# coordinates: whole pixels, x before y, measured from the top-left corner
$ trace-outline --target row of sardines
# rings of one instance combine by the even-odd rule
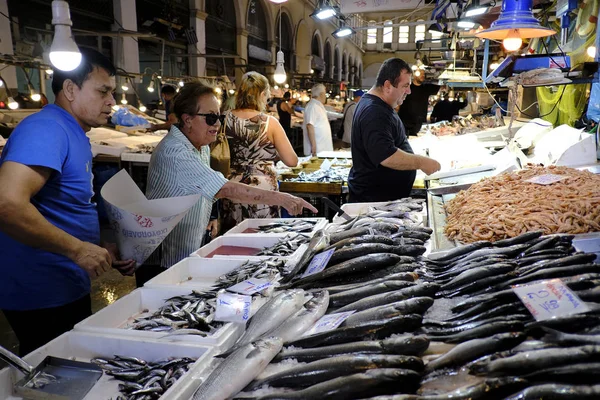
[[[600,273],[595,254],[582,253],[573,248],[573,235],[544,236],[538,231],[495,242],[479,242],[426,256],[432,231],[423,225],[423,201],[411,198],[389,203],[376,203],[356,209],[348,220],[337,217],[328,225],[316,219],[247,220],[234,234],[217,238],[205,252],[197,252],[138,289],[87,319],[33,356],[41,360],[45,354],[95,362],[105,373],[86,398],[141,399],[374,399],[389,400],[600,399]],[[513,290],[514,286],[558,279],[583,302],[586,311],[538,322]],[[248,279],[271,281],[273,285],[252,295],[251,319],[245,324],[219,321],[216,297]],[[0,389],[8,372],[0,370]]]

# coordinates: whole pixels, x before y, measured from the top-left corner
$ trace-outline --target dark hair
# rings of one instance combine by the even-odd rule
[[[289,98],[290,100],[291,95],[292,94],[288,91],[284,93],[283,98],[284,99],[288,100]]]
[[[57,96],[63,88],[64,81],[68,79],[81,88],[90,75],[96,68],[103,69],[111,76],[116,76],[116,68],[108,58],[96,50],[88,48],[80,48],[80,50],[82,57],[80,65],[75,69],[71,71],[63,71],[56,69],[54,69],[52,84],[52,90],[55,96]]]
[[[412,74],[412,71],[409,65],[403,60],[399,58],[391,58],[384,61],[378,72],[376,79],[375,87],[380,87],[384,86],[385,81],[389,81],[395,88],[399,84],[400,76],[403,71],[405,71]]]
[[[214,87],[211,86],[204,82],[194,82],[185,84],[185,85],[175,97],[174,100],[173,111],[181,124],[183,120],[182,117],[183,114],[194,115],[198,113],[198,99],[201,97],[209,94],[215,96]]]
[[[176,93],[176,88],[170,85],[163,85],[161,88],[161,94],[166,94],[175,95]]]

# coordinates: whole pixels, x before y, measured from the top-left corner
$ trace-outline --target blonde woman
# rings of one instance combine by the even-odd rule
[[[297,166],[298,158],[291,145],[283,128],[277,119],[264,113],[270,94],[270,87],[267,78],[256,72],[249,72],[243,75],[236,94],[235,108],[227,113],[225,124],[225,132],[229,143],[231,156],[231,172],[228,180],[269,190],[278,191],[278,185],[274,162],[279,159],[288,166]],[[279,207],[262,205],[240,203],[224,198],[221,205],[222,227],[223,231],[227,231],[243,220],[249,218],[276,218],[280,216]]]

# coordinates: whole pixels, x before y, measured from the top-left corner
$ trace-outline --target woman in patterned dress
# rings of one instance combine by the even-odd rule
[[[256,72],[248,72],[243,76],[236,95],[235,108],[227,113],[225,124],[225,133],[229,142],[231,161],[231,172],[228,180],[274,191],[278,191],[277,175],[273,164],[279,159],[289,167],[297,166],[298,158],[291,145],[283,128],[277,119],[264,113],[270,94],[270,88],[267,78]],[[221,204],[222,228],[223,232],[227,231],[243,220],[249,218],[279,218],[279,206],[253,205],[245,204],[223,199]]]

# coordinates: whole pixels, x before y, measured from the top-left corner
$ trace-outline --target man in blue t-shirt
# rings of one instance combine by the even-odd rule
[[[72,328],[77,323],[91,314],[90,279],[99,276],[113,266],[125,275],[132,275],[135,267],[134,260],[119,261],[113,244],[101,246],[96,204],[92,202],[92,152],[86,131],[106,123],[115,101],[112,93],[115,89],[115,69],[108,59],[94,50],[82,49],[82,60],[79,67],[69,72],[55,70],[52,86],[56,99],[55,104],[46,106],[39,112],[25,119],[15,128],[0,157],[0,287],[0,306],[20,342],[20,354],[24,355]]]
[[[353,163],[349,176],[349,202],[374,202],[394,200],[409,196],[414,182],[417,168],[430,175],[440,169],[440,164],[435,160],[428,157],[413,154],[413,150],[408,142],[403,124],[394,109],[403,103],[404,99],[410,92],[412,70],[406,62],[398,58],[390,58],[383,63],[378,73],[375,84],[361,99],[356,108],[352,122],[351,147]]]

